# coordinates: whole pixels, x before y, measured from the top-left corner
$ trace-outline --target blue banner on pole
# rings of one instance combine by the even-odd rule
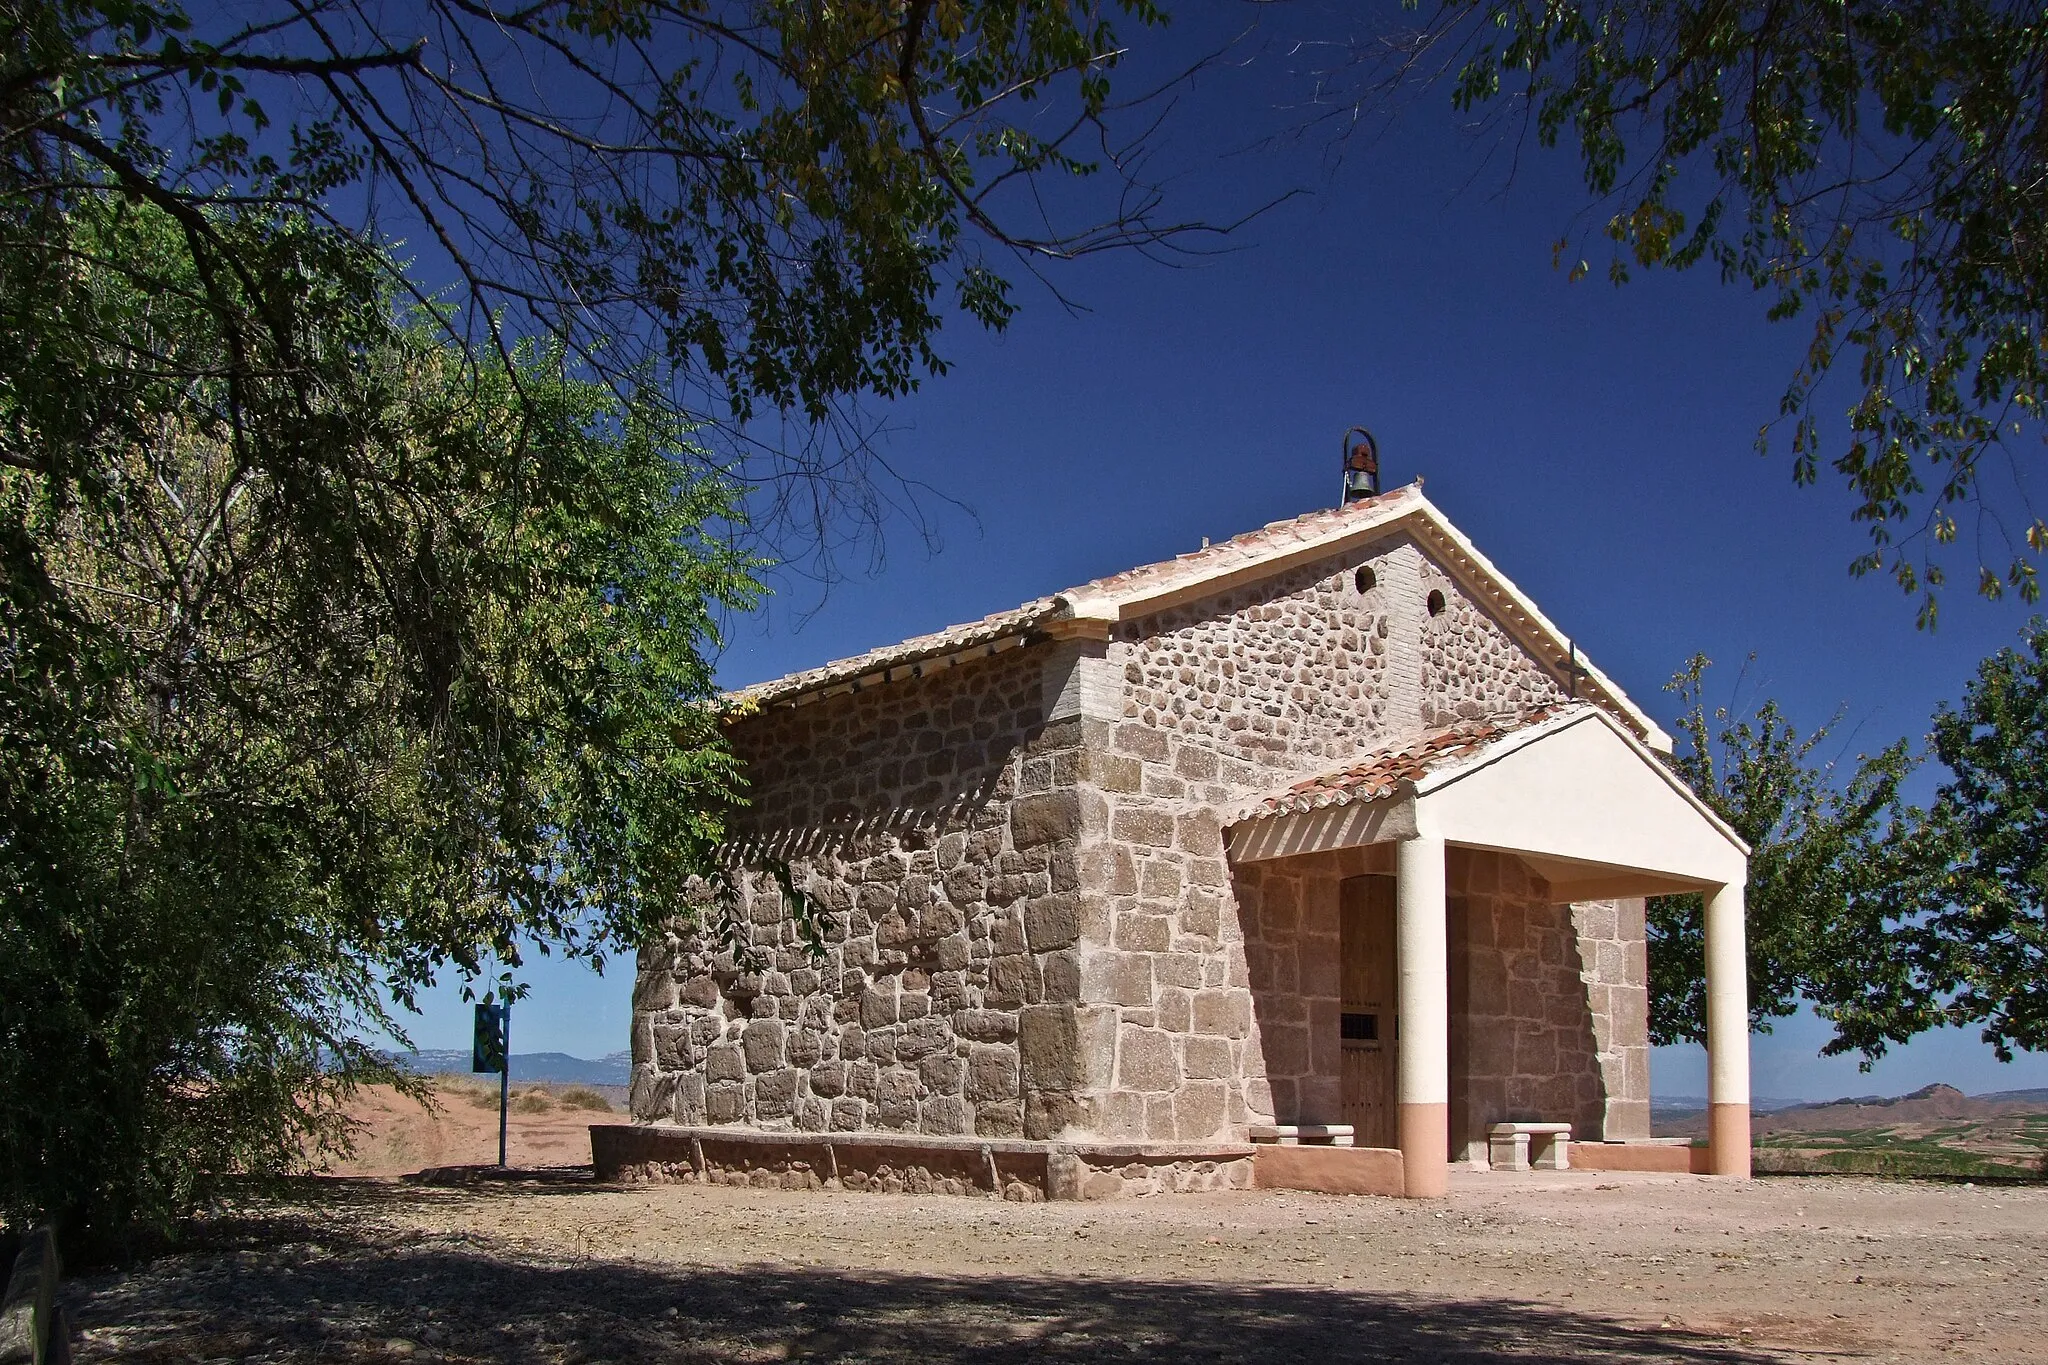
[[[475,1023],[473,1039],[472,1070],[476,1073],[507,1073],[506,1039],[509,1004],[478,1003],[475,1007]]]

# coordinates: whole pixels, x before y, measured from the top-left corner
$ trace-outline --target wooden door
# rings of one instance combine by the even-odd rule
[[[1347,879],[1341,886],[1341,993],[1342,1121],[1354,1126],[1356,1145],[1391,1148],[1398,1144],[1396,1079],[1395,1016],[1397,987],[1394,878],[1374,875]]]

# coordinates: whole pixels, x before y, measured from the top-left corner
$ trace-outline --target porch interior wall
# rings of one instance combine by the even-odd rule
[[[1547,885],[1513,855],[1453,848],[1448,854],[1451,1013],[1452,1157],[1463,1160],[1484,1151],[1487,1126],[1505,1119],[1566,1120],[1583,1140],[1648,1137],[1646,986],[1640,900],[1553,904]],[[1359,848],[1242,865],[1232,872],[1251,990],[1253,1027],[1246,1074],[1264,1079],[1274,1123],[1342,1123],[1340,886],[1346,878],[1388,871],[1384,849]]]
[[[1504,1120],[1564,1121],[1573,1124],[1575,1137],[1599,1138],[1605,1118],[1604,1079],[1571,905],[1552,904],[1547,883],[1510,854],[1452,848],[1447,868],[1451,964],[1450,1101],[1451,1157],[1458,1160],[1483,1159],[1489,1125]]]
[[[1581,1135],[1611,1140],[1638,1140],[1650,1138],[1650,1043],[1648,1029],[1646,901],[1640,897],[1577,903],[1570,908],[1595,1036],[1604,1100],[1600,1131]]]
[[[1271,1121],[1284,1124],[1336,1124],[1342,1122],[1341,1039],[1341,884],[1344,877],[1364,872],[1364,849],[1278,860],[1244,865],[1235,870],[1234,883],[1250,983],[1254,1029],[1246,1064],[1249,1074],[1262,1075],[1271,1098]]]

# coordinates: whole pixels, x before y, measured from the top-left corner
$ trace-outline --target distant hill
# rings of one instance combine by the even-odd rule
[[[1772,1112],[1757,1126],[1760,1131],[1817,1132],[1935,1121],[1982,1120],[2048,1111],[2048,1090],[2026,1090],[1971,1096],[1947,1084],[1934,1083],[1902,1097],[1862,1096],[1808,1104]]]
[[[1761,1115],[1755,1121],[1754,1169],[1764,1174],[1843,1174],[1954,1179],[2039,1180],[2048,1175],[2048,1091],[2036,1089],[1970,1097],[1946,1084],[1934,1084],[1900,1097],[1855,1097]]]
[[[510,1059],[510,1076],[514,1082],[541,1082],[617,1086],[630,1085],[630,1053],[621,1051],[596,1059],[585,1059],[558,1052],[513,1054]],[[404,1054],[390,1054],[393,1061],[403,1068],[422,1074],[467,1074],[471,1068],[471,1053],[465,1049],[426,1049]]]
[[[1936,1083],[1901,1097],[1861,1096],[1818,1102],[1791,1103],[1764,1101],[1753,1102],[1753,1130],[1760,1138],[1771,1134],[1836,1132],[1910,1125],[1992,1121],[2020,1115],[2048,1114],[2048,1089],[2025,1089],[1970,1096],[1949,1085]],[[1705,1134],[1705,1101],[1677,1097],[1652,1103],[1658,1133],[1673,1136],[1697,1136]]]
[[[2009,1101],[2035,1105],[2048,1106],[2048,1088],[2032,1088],[1989,1093],[1975,1098],[1992,1101]]]
[[[1653,1097],[1650,1104],[1653,1115],[1671,1115],[1704,1113],[1709,1104],[1706,1096],[1673,1096]],[[1766,1096],[1753,1096],[1751,1100],[1751,1112],[1762,1113],[1798,1107],[1809,1102],[1803,1100]]]

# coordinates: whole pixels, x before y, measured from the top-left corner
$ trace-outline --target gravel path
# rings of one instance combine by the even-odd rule
[[[598,1186],[566,1170],[533,1180],[444,1190],[366,1179],[308,1181],[291,1200],[249,1204],[213,1222],[192,1249],[131,1272],[83,1277],[67,1286],[82,1361],[533,1362],[980,1361],[1037,1365],[1108,1361],[1589,1361],[1711,1365],[1790,1360],[2048,1361],[2048,1190],[1806,1178],[1739,1183],[1586,1173],[1456,1177],[1448,1205],[1275,1193],[1170,1197],[1112,1204],[1018,1205],[960,1198]]]

